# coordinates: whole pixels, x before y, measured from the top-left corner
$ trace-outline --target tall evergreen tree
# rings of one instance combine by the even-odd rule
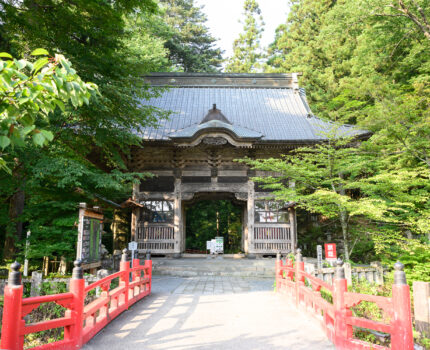
[[[350,1],[314,0],[293,0],[289,16],[285,24],[278,28],[275,42],[271,47],[267,71],[278,72],[303,71],[301,84],[307,88],[313,110],[318,116],[359,125],[375,133],[369,140],[361,144],[361,151],[371,157],[372,171],[363,172],[358,180],[361,189],[353,192],[354,196],[384,201],[397,219],[397,223],[388,223],[383,220],[377,222],[373,234],[376,249],[381,257],[399,258],[404,254],[419,258],[418,251],[429,249],[421,243],[428,241],[430,206],[428,183],[430,171],[430,64],[430,43],[427,24],[430,17],[429,0],[358,0]],[[372,220],[366,220],[361,223],[361,231],[371,232]],[[420,271],[414,265],[410,261],[409,270]],[[409,239],[412,232],[418,240]]]
[[[201,12],[201,7],[196,7],[193,0],[160,0],[160,3],[163,8],[165,22],[168,26],[168,32],[165,33],[166,37],[165,47],[169,50],[169,58],[175,70],[181,70],[187,72],[215,72],[219,70],[222,62],[221,50],[215,46],[216,39],[210,34],[208,29],[205,25],[207,18],[205,14]]]
[[[241,73],[248,73],[261,71],[262,65],[262,60],[264,56],[260,43],[264,26],[263,18],[258,4],[256,0],[245,0],[244,7],[244,13],[245,19],[243,23],[243,31],[233,43],[233,56],[228,61],[226,68],[226,72]]]
[[[323,26],[325,16],[336,2],[335,0],[290,0],[290,11],[286,23],[279,26],[276,30],[275,39],[268,49],[268,60],[265,69],[268,72],[277,72],[281,73],[300,72],[303,74],[301,81],[303,87],[308,88],[308,97],[313,104],[313,111],[318,114],[326,108],[326,104],[329,98],[334,96],[331,93],[333,86],[328,84],[334,79],[327,80],[327,75],[332,74],[330,67],[333,62],[328,60],[320,42],[318,37]],[[343,42],[338,45],[346,45],[343,50],[347,52],[348,43]],[[342,74],[342,70],[338,70],[336,74]]]

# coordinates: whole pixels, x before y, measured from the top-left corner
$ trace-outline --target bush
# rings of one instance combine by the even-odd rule
[[[351,292],[364,294],[384,296],[387,297],[391,297],[393,280],[393,272],[384,277],[384,285],[378,285],[374,283],[371,283],[366,280],[361,280],[353,279],[352,286],[348,286],[348,291]],[[384,313],[376,304],[368,302],[361,302],[360,304],[351,309],[354,317],[361,317],[379,322],[387,323],[391,322],[389,316]],[[379,334],[378,332],[371,333],[367,330],[363,329],[354,329],[354,336],[358,339],[381,345],[387,346],[388,344]],[[424,349],[430,349],[430,339],[420,336],[422,335],[414,330],[414,339],[416,343],[424,347]]]

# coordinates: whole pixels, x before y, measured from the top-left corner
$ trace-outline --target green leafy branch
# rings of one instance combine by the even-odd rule
[[[95,84],[82,81],[68,60],[63,56],[58,54],[53,57],[49,57],[49,52],[40,48],[32,51],[31,56],[40,57],[33,61],[25,59],[15,59],[8,53],[0,52],[0,147],[3,152],[9,147],[24,147],[30,137],[35,146],[43,146],[53,140],[54,136],[51,131],[43,129],[39,125],[49,125],[49,117],[57,108],[62,112],[66,112],[66,104],[70,101],[74,108],[81,107],[85,102],[87,106],[92,95],[98,93],[98,89]],[[0,167],[10,172],[3,157],[4,152],[0,154]]]

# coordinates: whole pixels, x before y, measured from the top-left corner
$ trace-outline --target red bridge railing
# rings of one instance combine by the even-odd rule
[[[305,272],[300,250],[298,250],[295,263],[288,259],[284,263],[278,254],[276,264],[276,286],[277,292],[284,293],[294,300],[296,306],[301,307],[315,316],[320,322],[329,339],[334,343],[337,349],[354,350],[375,349],[414,350],[412,327],[410,292],[403,269],[403,265],[399,262],[395,264],[394,283],[392,287],[392,297],[386,297],[347,292],[347,282],[341,260],[337,262],[336,274],[333,286]],[[389,323],[378,322],[360,317],[354,317],[351,308],[364,301],[375,303],[390,319]],[[353,327],[357,327],[390,334],[391,338],[391,348],[353,338]],[[321,294],[322,288],[331,294],[333,303],[328,302]]]
[[[80,260],[76,261],[68,293],[23,298],[23,287],[21,283],[20,264],[16,262],[11,266],[12,270],[9,275],[9,280],[4,292],[4,305],[0,349],[5,350],[22,350],[24,345],[24,336],[28,334],[58,328],[64,328],[64,339],[59,341],[32,348],[37,350],[48,349],[59,349],[64,350],[79,349],[112,320],[121,313],[126,310],[137,301],[150,294],[152,277],[152,262],[149,255],[142,266],[137,258],[133,260],[133,268],[127,260],[127,250],[124,249],[120,266],[120,271],[104,278],[86,287]],[[42,304],[53,302],[67,309],[64,317],[35,323],[26,324],[24,317]],[[85,305],[85,299],[89,292],[97,288],[100,294],[95,300]],[[115,288],[111,289],[112,280],[119,278],[119,285]]]

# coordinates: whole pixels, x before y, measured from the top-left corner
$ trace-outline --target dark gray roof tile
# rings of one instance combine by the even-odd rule
[[[169,140],[169,135],[180,135],[183,129],[185,135],[192,131],[200,123],[214,103],[217,107],[239,133],[243,135],[264,135],[261,140],[272,141],[317,141],[326,138],[320,133],[327,132],[332,125],[313,116],[306,101],[306,96],[303,90],[288,88],[276,88],[264,87],[258,88],[212,87],[186,87],[175,87],[165,92],[161,96],[141,103],[172,111],[172,113],[169,120],[161,120],[159,129],[148,127],[139,135],[146,140]],[[353,127],[342,126],[338,132],[351,136],[368,133]]]

